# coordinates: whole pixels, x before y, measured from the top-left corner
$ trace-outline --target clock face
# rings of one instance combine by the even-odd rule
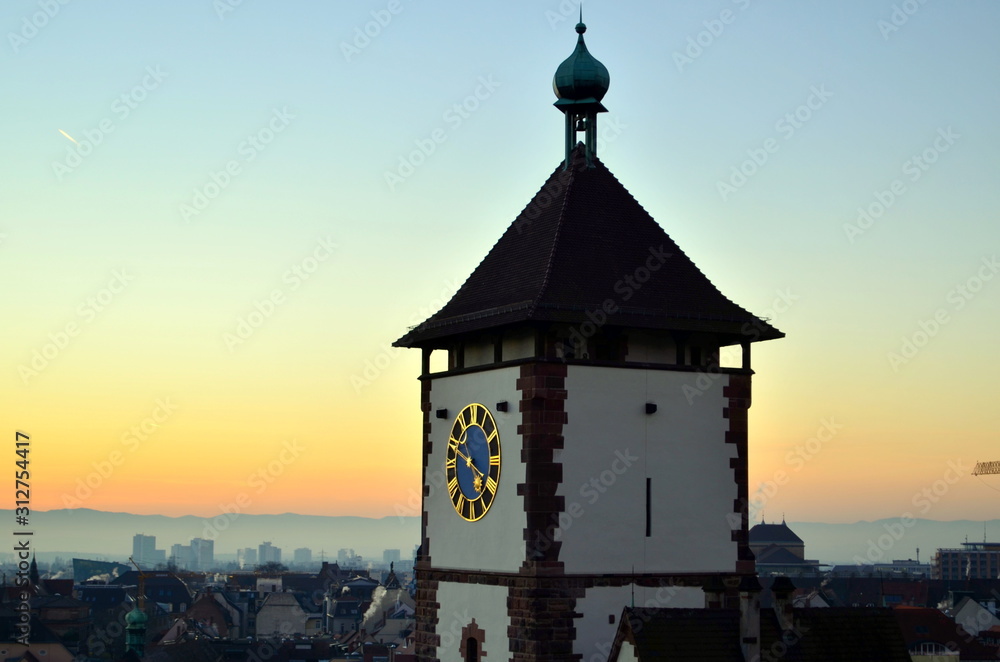
[[[488,409],[482,404],[469,404],[456,417],[450,433],[445,462],[445,470],[450,498],[457,513],[469,522],[481,519],[492,505],[498,486],[501,464],[499,433],[494,418]]]

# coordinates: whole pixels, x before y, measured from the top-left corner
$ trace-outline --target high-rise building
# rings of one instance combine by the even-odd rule
[[[214,541],[200,538],[193,538],[190,544],[193,563],[193,569],[200,571],[206,571],[211,569],[214,565]]]
[[[133,537],[133,547],[132,556],[133,560],[141,566],[153,566],[157,562],[156,547],[156,537],[142,534],[135,534]]]
[[[401,553],[399,549],[387,549],[383,551],[383,563],[390,563],[399,562],[401,558]]]
[[[308,548],[296,548],[293,554],[294,563],[298,565],[309,565],[312,561],[312,551]]]
[[[980,579],[1000,579],[1000,542],[963,542],[961,548],[939,548],[932,559],[931,577],[935,579],[950,580]]]
[[[258,546],[258,564],[261,565],[268,563],[281,563],[281,549],[272,545],[270,542],[264,542]]]
[[[190,545],[176,544],[172,544],[170,551],[170,556],[168,561],[174,564],[178,569],[194,569],[194,562],[192,553],[192,549]]]

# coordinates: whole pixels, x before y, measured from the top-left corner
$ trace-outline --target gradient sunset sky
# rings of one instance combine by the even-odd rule
[[[30,433],[33,509],[74,508],[210,517],[241,498],[245,512],[381,516],[417,513],[420,472],[419,355],[389,345],[451,296],[562,159],[562,115],[552,107],[551,75],[574,48],[577,4],[569,0],[496,2],[177,0],[171,2],[10,0],[0,5],[2,33],[0,276],[4,323],[0,399],[4,434]],[[999,264],[1000,4],[994,2],[689,0],[674,2],[587,0],[587,46],[611,73],[600,158],[724,294],[787,333],[786,339],[755,345],[750,470],[757,518],[839,522],[911,515],[935,519],[989,519],[998,513],[1000,478],[971,478],[973,462],[1000,458]],[[938,490],[926,510],[918,496]]]

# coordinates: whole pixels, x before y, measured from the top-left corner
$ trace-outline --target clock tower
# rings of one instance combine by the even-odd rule
[[[588,52],[581,21],[575,51],[555,72],[556,107],[565,115],[566,153],[562,162],[442,310],[395,342],[422,351],[423,468],[422,539],[416,566],[416,653],[421,662],[605,661],[624,606],[708,608],[735,607],[741,581],[754,575],[754,560],[748,544],[747,415],[751,400],[751,347],[754,342],[780,338],[784,334],[723,296],[597,157],[597,121],[610,81],[607,69]],[[740,367],[719,367],[720,347],[741,347]],[[446,367],[432,372],[433,352],[447,355]]]

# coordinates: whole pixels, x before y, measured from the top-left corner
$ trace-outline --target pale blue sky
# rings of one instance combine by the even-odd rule
[[[417,356],[396,356],[372,386],[357,394],[350,381],[413,321],[467,276],[562,158],[562,115],[552,107],[551,76],[575,45],[575,2],[343,2],[246,0],[220,18],[214,0],[69,2],[9,0],[0,6],[0,142],[2,304],[7,312],[3,391],[59,409],[64,398],[109,398],[121,388],[140,394],[227,391],[230,380],[264,379],[297,404],[294,415],[327,420],[327,436],[356,429],[388,403],[412,410],[405,458],[407,487],[418,480]],[[759,347],[752,484],[766,480],[786,453],[831,415],[846,422],[841,444],[820,456],[767,506],[799,520],[893,516],[954,457],[977,459],[997,448],[996,326],[1000,313],[1000,279],[995,279],[958,311],[948,295],[998,252],[1000,59],[1000,5],[989,0],[686,1],[646,2],[587,0],[588,48],[611,72],[601,159],[727,296],[770,318],[789,338]],[[16,368],[121,266],[136,276],[120,300],[33,384],[25,384]],[[298,264],[322,236],[337,242],[338,251],[238,352],[229,352],[223,337]],[[941,308],[950,320],[913,360],[894,370],[888,356]],[[897,179],[906,189],[872,227],[849,242],[843,227]],[[880,463],[894,457],[891,486],[877,487],[869,508],[856,496],[871,480],[844,478],[874,455]],[[59,130],[81,141],[104,120],[114,129],[61,180],[52,166],[75,147]],[[384,176],[437,129],[446,137],[406,180],[391,189]],[[723,197],[718,185],[769,139],[777,148],[743,186]],[[232,160],[240,173],[189,223],[180,212]],[[937,513],[940,519],[988,515],[974,483]],[[793,134],[778,124],[818,90],[826,95]],[[937,160],[915,181],[904,171],[906,161],[930,148]],[[263,149],[245,147],[247,136],[267,129],[277,111],[281,129]],[[808,492],[845,484],[850,504],[807,499]],[[60,9],[36,34],[23,25],[50,3]],[[448,111],[479,89],[482,98],[460,123]],[[904,5],[914,13],[894,32],[879,26]],[[357,53],[344,50],[366,26],[375,36]],[[692,62],[677,65],[690,40],[706,44]],[[940,152],[933,142],[948,129],[955,138]],[[278,502],[261,510],[303,510],[300,504]],[[121,95],[141,96],[125,116]],[[237,433],[220,447],[238,447]],[[775,311],[783,295],[793,305]]]

